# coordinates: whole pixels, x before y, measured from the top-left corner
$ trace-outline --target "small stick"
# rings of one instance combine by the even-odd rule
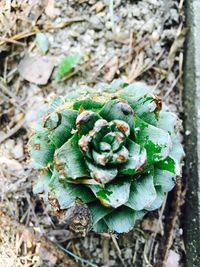
[[[16,133],[24,124],[26,120],[27,119],[24,119],[22,120],[15,126],[6,134],[2,137],[0,139],[0,143],[2,143],[7,139]]]

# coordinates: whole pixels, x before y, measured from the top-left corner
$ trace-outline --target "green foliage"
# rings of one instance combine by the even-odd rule
[[[57,199],[61,209],[72,207],[77,199],[87,204],[91,214],[92,227],[94,231],[101,232],[110,230],[120,233],[130,231],[134,226],[136,221],[141,218],[145,213],[159,208],[165,197],[165,193],[173,189],[176,182],[176,177],[181,175],[181,163],[184,153],[178,137],[178,127],[180,123],[176,115],[166,108],[162,108],[161,100],[152,95],[151,91],[144,83],[125,84],[119,79],[109,85],[105,84],[93,89],[79,91],[65,98],[57,97],[43,113],[36,128],[36,132],[29,141],[29,151],[35,168],[40,169],[42,173],[42,177],[34,188],[35,194],[44,192],[47,200],[48,194],[52,194]],[[78,61],[78,57],[76,56],[63,61],[60,67],[60,77],[70,71]]]
[[[58,69],[58,71],[55,79],[58,81],[59,81],[65,76],[70,73],[80,60],[81,59],[81,55],[78,53],[73,53],[75,54],[71,54],[63,58],[59,64]]]

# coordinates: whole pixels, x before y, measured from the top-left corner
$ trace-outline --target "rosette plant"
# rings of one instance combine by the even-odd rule
[[[149,87],[142,83],[137,82],[129,85],[120,80],[115,80],[111,85],[103,84],[95,88],[89,88],[70,94],[65,97],[56,97],[42,113],[34,132],[29,142],[29,151],[35,168],[41,170],[41,177],[33,190],[37,193],[44,193],[47,199],[52,195],[56,200],[60,210],[66,210],[73,206],[78,199],[87,205],[91,219],[91,228],[96,232],[114,231],[119,233],[127,232],[133,228],[136,220],[141,218],[146,212],[154,210],[160,207],[167,192],[173,188],[176,182],[176,177],[181,175],[181,163],[184,153],[178,137],[180,122],[176,115],[165,106],[158,97],[154,96]]]

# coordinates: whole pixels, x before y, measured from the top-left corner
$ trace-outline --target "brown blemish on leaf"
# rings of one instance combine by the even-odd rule
[[[117,158],[118,161],[122,163],[126,161],[127,159],[124,155],[120,154],[119,154]]]
[[[115,138],[121,142],[122,142],[126,139],[120,135],[121,134],[116,133],[115,137],[117,137]]]
[[[154,101],[156,105],[156,112],[158,116],[159,114],[159,113],[162,108],[162,100],[159,98],[154,96]]]
[[[36,150],[40,150],[41,149],[41,145],[39,144],[34,144],[33,143],[32,148]]]
[[[99,155],[96,160],[97,163],[101,165],[105,166],[109,159],[110,158],[103,155]]]
[[[86,150],[87,152],[89,148],[89,144],[91,140],[91,137],[89,136],[82,136],[82,137],[78,142],[78,144],[82,151],[86,152]]]
[[[119,104],[121,104],[121,109],[124,114],[127,115],[133,114],[134,112],[130,105],[124,100],[121,99],[116,102]]]
[[[58,160],[57,156],[56,152],[54,158],[55,156],[54,164],[55,162],[55,167],[58,172],[60,175],[60,176],[64,177],[65,175],[64,167],[62,163]]]
[[[80,106],[79,111],[78,109],[79,114],[85,111],[84,107],[82,106]]]
[[[84,111],[80,113],[77,117],[76,121],[76,125],[79,125],[87,122],[87,121],[93,113],[94,112],[88,111]]]
[[[98,182],[102,184],[105,184],[111,181],[116,177],[114,175],[114,177],[111,175],[106,174],[105,176],[105,172],[101,170],[96,170],[94,171],[93,172],[93,178]]]
[[[128,127],[123,124],[118,124],[117,126],[120,131],[125,134],[128,130]]]

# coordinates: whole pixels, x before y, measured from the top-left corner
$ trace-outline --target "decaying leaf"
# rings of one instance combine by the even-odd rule
[[[183,28],[178,34],[175,39],[170,49],[168,57],[168,68],[170,71],[173,65],[175,60],[176,54],[182,47],[184,43],[188,30],[187,28]]]
[[[37,32],[36,39],[36,43],[40,49],[44,54],[48,51],[49,47],[49,42],[45,34],[44,34],[40,32],[38,34]]]
[[[24,79],[28,81],[39,85],[46,85],[52,73],[54,66],[53,62],[51,62],[48,58],[39,56],[40,55],[36,55],[34,56],[25,56],[20,62],[18,66],[18,70],[20,74]]]
[[[119,66],[119,60],[117,56],[115,56],[110,60],[109,60],[105,66],[104,73],[105,73],[104,75],[104,79],[109,82],[111,82],[113,79],[118,70]]]

